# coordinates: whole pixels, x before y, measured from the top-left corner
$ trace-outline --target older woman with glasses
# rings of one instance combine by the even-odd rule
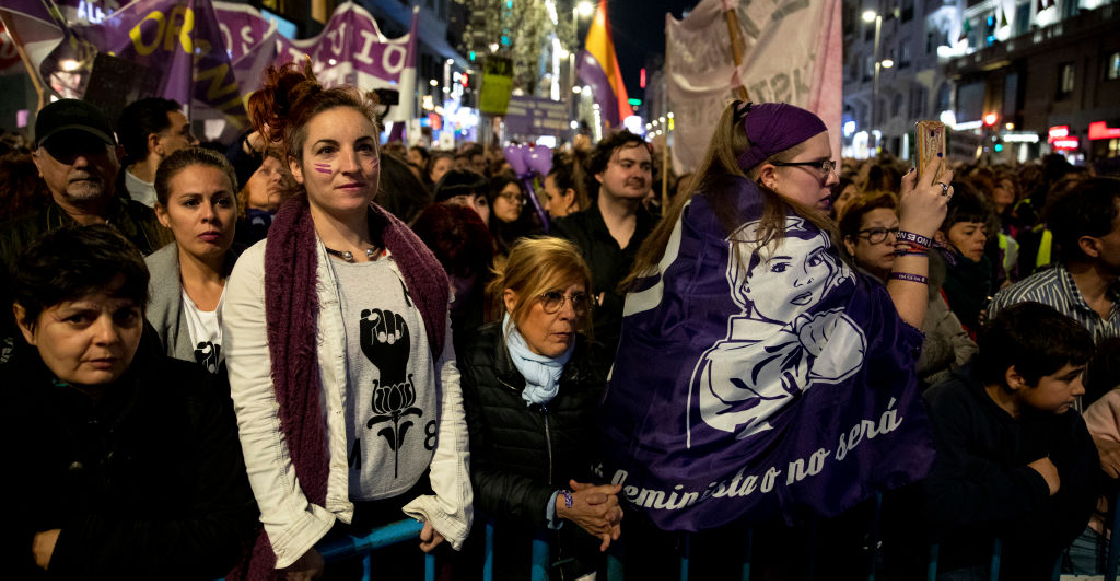
[[[501,321],[482,326],[474,344],[460,359],[472,454],[471,479],[479,512],[502,521],[495,528],[495,577],[505,579],[529,578],[529,542],[538,531],[546,531],[550,546],[551,577],[576,578],[600,567],[600,551],[619,538],[621,511],[617,500],[618,485],[597,485],[591,468],[599,456],[593,415],[602,397],[606,379],[602,348],[590,341],[589,269],[572,243],[554,238],[522,239],[513,246],[508,262],[490,285],[491,293],[500,296],[506,314]]]
[[[852,199],[838,217],[841,237],[845,249],[857,265],[880,280],[885,281],[895,262],[895,247],[900,229],[897,211],[897,197],[891,192],[884,191],[863,194]]]
[[[899,231],[896,196],[891,192],[866,193],[851,202],[839,219],[839,227],[844,247],[851,256],[855,265],[882,281],[886,281],[895,264],[897,235]],[[919,383],[923,389],[931,386],[957,367],[966,363],[977,350],[977,346],[968,336],[957,317],[949,308],[940,291],[945,275],[945,266],[937,256],[930,256],[929,301],[922,327],[925,336],[917,368]]]

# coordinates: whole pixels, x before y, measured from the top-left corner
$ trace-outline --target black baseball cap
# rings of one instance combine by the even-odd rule
[[[35,124],[35,146],[39,147],[52,136],[65,131],[81,131],[94,136],[108,144],[115,145],[116,141],[110,124],[104,113],[90,103],[77,99],[61,99],[48,105],[39,111]]]

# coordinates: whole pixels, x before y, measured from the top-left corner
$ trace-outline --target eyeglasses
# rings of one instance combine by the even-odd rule
[[[518,193],[514,193],[502,192],[498,196],[512,203],[517,205],[521,205],[525,204],[525,199],[522,195]]]
[[[549,291],[541,295],[540,299],[546,314],[555,314],[560,311],[566,300],[571,304],[574,312],[578,315],[585,314],[590,304],[587,293],[574,293],[570,295],[566,295],[559,291]]]
[[[826,175],[837,169],[839,165],[838,162],[830,160],[825,160],[821,161],[801,162],[773,162],[771,165],[783,167],[807,167],[819,170]]]
[[[874,245],[883,243],[887,238],[888,234],[892,234],[897,235],[900,230],[899,227],[888,228],[880,227],[873,227],[871,228],[863,229],[858,232],[859,237],[867,239],[870,243]]]

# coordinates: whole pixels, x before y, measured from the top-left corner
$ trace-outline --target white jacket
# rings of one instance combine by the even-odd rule
[[[277,558],[277,569],[291,565],[328,532],[337,519],[349,524],[354,510],[348,496],[348,470],[345,411],[347,392],[347,354],[341,308],[334,273],[322,242],[316,241],[318,312],[316,345],[320,383],[320,405],[326,416],[328,473],[325,507],[309,503],[297,479],[289,451],[280,431],[279,406],[271,380],[271,361],[267,343],[264,266],[266,238],[244,252],[236,264],[226,286],[222,313],[224,346],[231,390],[249,479],[261,512],[261,519]],[[473,516],[473,496],[468,473],[468,435],[449,317],[443,351],[432,376],[441,381],[441,411],[438,441],[431,463],[430,478],[434,495],[422,495],[404,506],[405,514],[429,523],[456,549],[460,549],[469,532]]]

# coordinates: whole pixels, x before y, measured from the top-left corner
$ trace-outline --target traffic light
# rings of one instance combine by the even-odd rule
[[[989,127],[995,126],[998,120],[998,116],[995,112],[985,114],[983,118],[983,122],[984,126]]]

